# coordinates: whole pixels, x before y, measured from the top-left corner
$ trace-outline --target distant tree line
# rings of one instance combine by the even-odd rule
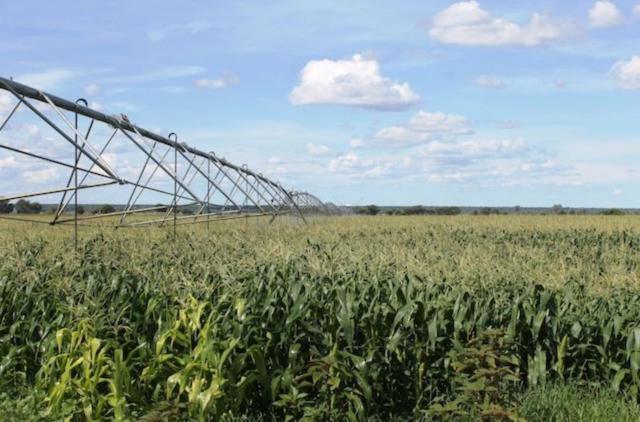
[[[432,208],[418,205],[418,206],[407,207],[402,209],[389,209],[384,211],[385,214],[390,215],[456,215],[461,214],[462,210],[458,207],[438,207]],[[377,205],[368,205],[366,206],[353,208],[356,214],[367,215],[379,215],[382,211]]]
[[[14,204],[12,204],[7,201],[0,201],[0,214],[9,214],[15,212],[19,214],[36,214],[41,213],[43,209],[42,205],[36,202],[31,202],[25,199],[21,199]]]
[[[499,215],[504,214],[501,210],[497,208],[484,207],[479,210],[474,210],[473,213],[475,215]],[[519,212],[519,209],[518,211],[515,212]]]
[[[545,215],[549,214],[560,215],[578,215],[595,214],[617,216],[629,213],[619,209],[614,208],[588,212],[586,209],[566,208],[559,204],[555,204],[551,207],[545,209],[523,210],[521,206],[507,207],[500,208],[494,207],[485,207],[463,211],[476,215],[498,215],[521,214],[523,213]],[[354,213],[362,215],[376,215],[380,214],[391,215],[455,215],[462,214],[463,210],[459,207],[452,206],[440,207],[428,207],[420,205],[407,207],[387,208],[382,208],[372,204],[353,208]]]
[[[394,208],[383,210],[378,206],[372,204],[359,207],[354,207],[353,210],[356,214],[365,215],[377,215],[383,213],[387,215],[457,215],[462,213],[462,209],[454,206],[438,207],[427,207],[420,205],[401,208]],[[5,200],[0,200],[0,214],[9,214],[13,213],[22,214],[38,214],[43,212],[43,206],[37,202],[33,202],[22,199],[13,204]],[[566,209],[560,204],[556,204],[551,207],[550,212],[557,215],[574,214],[585,214],[588,212],[583,209]],[[487,207],[473,210],[472,215],[493,215],[510,214],[509,209],[503,209]],[[89,210],[94,214],[109,214],[118,211],[113,205],[106,204]],[[624,211],[616,208],[612,208],[599,211],[600,215],[609,215],[614,216],[627,214]],[[155,204],[156,212],[167,212],[171,208],[161,204]],[[188,207],[178,211],[184,215],[191,215],[195,214],[195,210]],[[79,204],[77,210],[80,215],[85,213],[85,208]],[[513,213],[521,213],[521,207],[516,205],[513,209]],[[547,213],[543,212],[540,214],[544,215]]]
[[[116,210],[114,206],[107,204],[94,209],[92,212],[94,214],[107,214],[114,213]]]
[[[354,208],[354,212],[357,214],[366,215],[376,215],[380,213],[380,209],[378,206],[374,205],[366,205],[368,206]]]
[[[402,215],[458,215],[462,212],[459,207],[451,206],[430,208],[422,206],[412,206],[406,208],[401,211]]]
[[[613,208],[614,209],[609,209],[601,211],[600,214],[603,215],[623,215],[625,214],[622,210]]]

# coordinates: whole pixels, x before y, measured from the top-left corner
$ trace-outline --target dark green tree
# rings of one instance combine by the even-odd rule
[[[31,202],[24,199],[20,199],[15,205],[15,209],[18,214],[39,214],[42,210],[42,205],[36,202]]]
[[[365,207],[366,213],[368,215],[375,215],[379,214],[380,210],[381,209],[377,206],[372,204]]]
[[[12,213],[14,209],[14,205],[5,200],[6,201],[0,201],[0,214],[8,214]]]
[[[108,204],[107,204],[100,207],[99,212],[101,214],[107,214],[115,212],[116,210],[112,205]]]

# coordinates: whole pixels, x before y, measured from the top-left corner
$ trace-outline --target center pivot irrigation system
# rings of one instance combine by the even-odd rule
[[[95,220],[101,219],[100,225],[111,224],[116,227],[165,226],[211,222],[241,217],[271,216],[270,221],[281,215],[294,215],[305,221],[309,214],[333,214],[337,209],[306,192],[287,190],[279,183],[249,169],[246,165],[238,166],[211,152],[205,152],[179,141],[175,132],[163,136],[133,124],[126,115],[107,115],[90,107],[84,98],[72,102],[5,78],[0,78],[0,93],[5,95],[0,101],[6,110],[4,116],[0,107],[0,171],[13,169],[11,186],[0,184],[0,201],[6,203],[35,198],[57,204],[46,223],[53,225],[73,224],[77,229],[78,225],[93,225]],[[112,198],[120,198],[124,206],[103,208],[103,212],[79,215],[79,196],[84,196],[84,203],[104,204],[114,202]],[[42,218],[29,218],[24,215],[2,214],[3,218],[22,221],[43,222]],[[34,192],[19,192],[32,185],[47,185],[47,189]],[[55,182],[65,185],[49,188]]]

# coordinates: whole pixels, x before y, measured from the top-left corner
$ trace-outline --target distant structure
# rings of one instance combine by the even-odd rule
[[[53,225],[69,224],[90,225],[93,220],[103,220],[99,225],[112,224],[116,227],[160,226],[207,223],[241,217],[271,216],[271,221],[280,215],[294,215],[305,221],[307,216],[315,214],[331,214],[337,211],[312,194],[286,189],[279,183],[242,165],[235,165],[211,152],[205,152],[178,141],[178,136],[174,133],[163,136],[133,124],[125,114],[109,116],[89,107],[85,99],[72,102],[5,78],[0,78],[0,87],[18,100],[0,122],[0,158],[15,164],[18,156],[29,169],[28,177],[11,187],[22,190],[60,176],[60,169],[67,171],[66,185],[42,191],[12,192],[0,196],[0,201],[7,202],[35,198],[59,204],[46,223]],[[78,199],[82,192],[92,192],[93,198],[99,189],[99,203],[113,203],[111,199],[129,197],[125,205],[106,212],[78,215]],[[5,214],[2,218],[43,223],[42,218],[29,218]],[[40,133],[37,141],[32,140],[32,131],[39,131],[44,126],[46,134]]]

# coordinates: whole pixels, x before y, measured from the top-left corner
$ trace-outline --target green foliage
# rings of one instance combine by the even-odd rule
[[[605,215],[624,215],[624,213],[623,211],[619,209],[614,208],[612,209],[608,209],[600,212],[600,214]]]
[[[36,202],[31,202],[27,200],[21,199],[15,204],[15,209],[18,214],[39,214],[42,210],[42,205]]]
[[[458,207],[454,207],[451,206],[447,207],[438,207],[434,209],[434,214],[439,215],[457,215],[461,214],[461,209]]]
[[[102,205],[101,207],[95,209],[94,212],[94,213],[99,214],[109,214],[115,212],[116,210],[114,206],[107,204],[106,205]]]
[[[551,387],[532,389],[521,397],[521,403],[518,409],[522,417],[531,422],[586,422],[597,421],[634,422],[640,420],[640,407],[634,399],[618,395],[610,390],[602,388],[577,387],[566,385],[555,385]]]
[[[491,214],[500,215],[501,213],[501,211],[497,208],[493,208],[485,207],[480,209],[479,214],[477,211],[476,214],[485,215],[493,215]],[[519,209],[516,211],[514,212],[519,212]]]
[[[2,227],[0,247],[0,395],[0,417],[27,420],[30,411],[44,419],[231,420],[235,418],[288,420],[447,419],[475,415],[478,420],[529,420],[536,411],[534,401],[521,390],[541,391],[556,383],[595,385],[634,401],[640,396],[640,298],[636,282],[640,259],[640,234],[629,226],[635,222],[604,217],[575,218],[508,217],[491,219],[463,216],[430,218],[395,217],[326,219],[308,226],[225,223],[181,231],[175,244],[167,231],[84,231],[79,254],[67,251],[68,233],[51,228]]]
[[[462,210],[458,207],[441,207],[431,208],[420,205],[403,208],[400,213],[403,215],[458,215],[462,213]]]
[[[0,214],[8,214],[12,213],[14,209],[14,205],[12,204],[7,201],[0,200]]]
[[[413,206],[402,209],[401,213],[404,215],[422,215],[433,214],[433,210],[430,209],[426,207],[419,205],[415,206]]]
[[[358,214],[365,215],[369,215],[374,216],[380,213],[380,209],[378,206],[371,204],[373,205],[368,205],[363,207],[359,207],[355,208],[355,212]]]

